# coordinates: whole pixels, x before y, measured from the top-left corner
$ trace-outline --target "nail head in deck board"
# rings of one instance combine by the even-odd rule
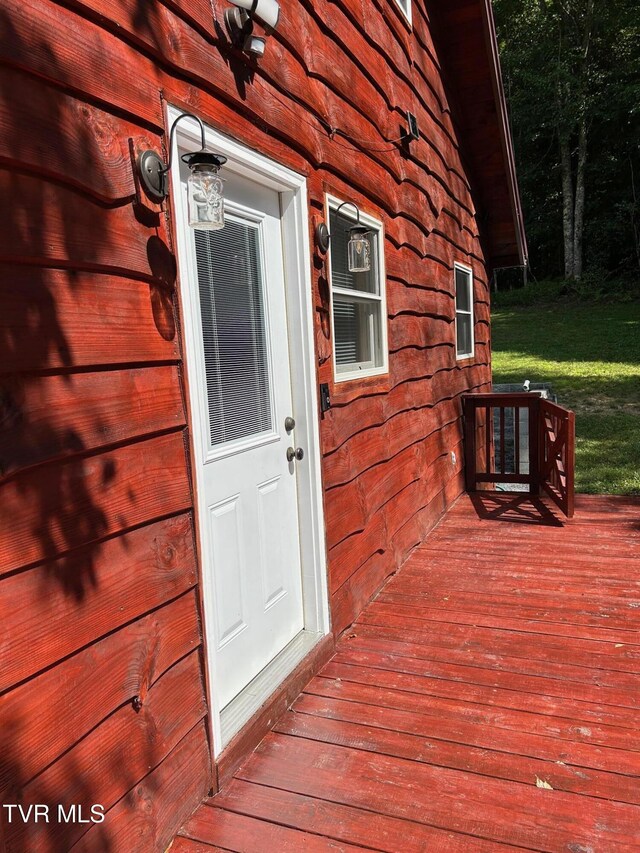
[[[173,841],[170,848],[171,853],[228,853],[228,851],[224,851],[223,848],[208,844],[194,841],[184,836],[177,836]]]

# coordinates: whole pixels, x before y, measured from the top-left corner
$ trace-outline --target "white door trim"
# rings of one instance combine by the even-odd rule
[[[296,422],[296,440],[305,450],[304,462],[297,466],[301,547],[304,633],[316,636],[318,641],[330,631],[319,431],[317,408],[311,261],[308,224],[308,199],[306,178],[205,125],[207,147],[229,158],[223,171],[234,172],[279,192],[281,201],[283,240],[293,399]],[[192,411],[198,408],[197,390],[201,386],[193,366],[199,363],[193,324],[197,315],[194,289],[188,284],[195,280],[192,260],[191,233],[184,208],[178,159],[179,149],[198,150],[201,142],[199,125],[191,119],[184,119],[176,129],[171,180],[171,197],[174,216],[181,298],[184,324],[185,368],[188,380]],[[209,701],[211,712],[214,755],[218,755],[226,744],[222,738],[221,709],[217,703],[214,643],[209,643],[207,657]],[[199,543],[202,566],[202,594],[205,612],[211,608],[211,586],[207,581],[207,557]],[[275,666],[273,680],[260,687],[264,702],[288,673],[280,666]],[[196,511],[202,528],[204,508],[198,500],[198,493],[203,494],[200,466],[195,464]],[[299,655],[287,656],[286,669],[291,672],[309,650],[309,636],[306,642],[298,642]],[[167,126],[171,127],[183,111],[171,106],[167,106]],[[192,416],[193,444],[202,442],[198,418]],[[203,628],[206,638],[206,617]]]

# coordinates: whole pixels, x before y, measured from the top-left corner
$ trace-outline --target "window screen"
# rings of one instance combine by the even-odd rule
[[[227,219],[224,231],[195,231],[195,240],[205,364],[207,396],[211,445],[215,446],[269,431],[273,428],[262,266],[259,230],[250,224]]]

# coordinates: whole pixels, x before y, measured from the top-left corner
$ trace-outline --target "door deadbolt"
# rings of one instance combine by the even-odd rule
[[[304,453],[303,449],[299,447],[294,449],[293,447],[289,447],[286,452],[286,456],[287,460],[291,463],[295,460],[301,461],[304,457]]]
[[[290,416],[286,416],[284,424],[287,434],[293,431],[296,425],[296,422],[294,418]]]

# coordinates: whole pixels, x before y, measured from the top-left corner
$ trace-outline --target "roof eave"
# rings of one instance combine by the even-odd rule
[[[524,266],[528,265],[528,253],[524,221],[516,171],[514,150],[511,132],[508,119],[508,113],[502,75],[497,35],[491,0],[482,0],[482,14],[485,32],[485,39],[489,55],[492,74],[492,82],[500,128],[500,132],[503,155],[507,169],[507,176],[520,264]]]

